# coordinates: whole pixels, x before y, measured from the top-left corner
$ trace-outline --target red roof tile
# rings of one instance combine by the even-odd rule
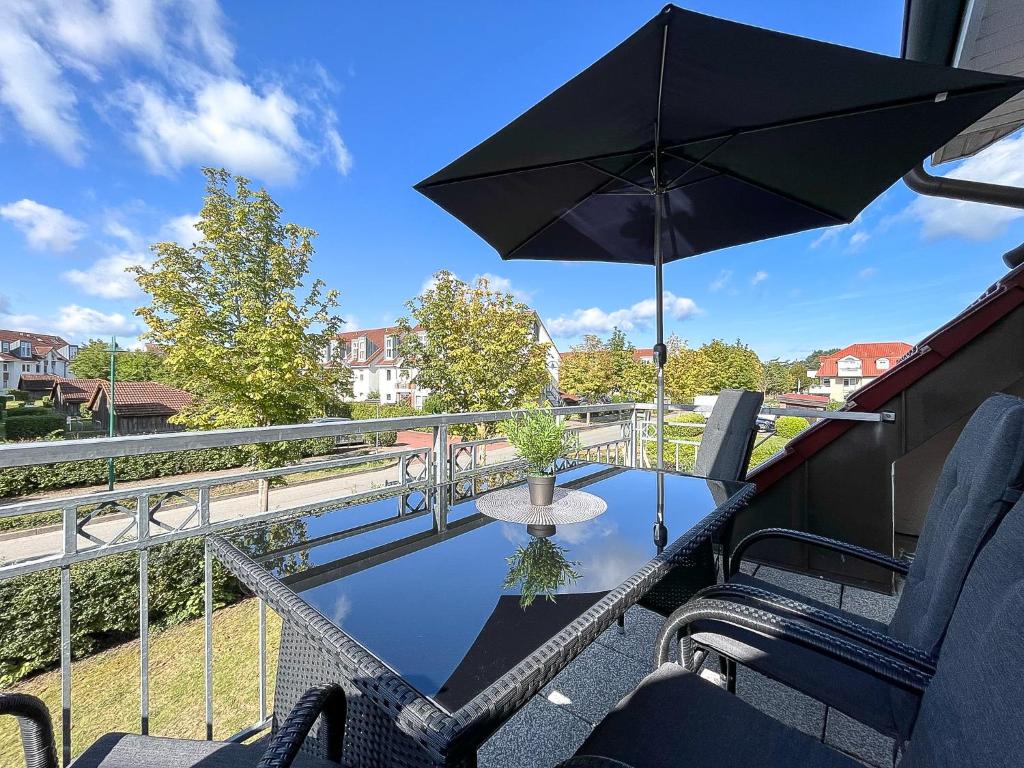
[[[105,381],[101,379],[76,379],[60,379],[54,384],[54,389],[64,403],[83,403],[90,400],[98,385]]]
[[[118,382],[115,386],[115,410],[121,416],[174,415],[193,401],[189,392],[155,382]],[[100,380],[97,384],[89,401],[89,409],[95,409],[100,393],[108,394],[109,382]]]
[[[820,357],[819,368],[815,376],[821,378],[838,376],[838,361],[843,358],[851,356],[860,359],[862,364],[862,377],[878,377],[894,366],[904,356],[912,350],[911,345],[904,342],[873,342],[852,344],[832,354]],[[881,359],[888,359],[888,368],[878,368],[877,361]]]
[[[46,345],[53,347],[58,347],[69,346],[69,343],[59,336],[35,333],[23,331],[0,329],[0,341],[19,342],[23,340],[32,342],[33,344]]]

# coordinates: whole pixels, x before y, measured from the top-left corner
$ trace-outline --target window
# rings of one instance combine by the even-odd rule
[[[886,370],[889,368],[890,362],[888,358],[880,358],[876,361],[876,365],[879,370]]]
[[[395,347],[396,337],[392,335],[385,336],[385,357],[388,359],[394,359],[395,355]]]
[[[5,352],[5,353],[10,351],[10,342],[5,340],[5,341],[0,342],[0,352]]]
[[[357,357],[358,361],[362,362],[366,360],[367,350],[367,341],[366,337],[360,337],[357,341]]]
[[[35,371],[36,373],[40,373],[41,372],[41,368],[40,364],[37,363],[35,367]]]
[[[392,380],[392,370],[387,368],[386,373],[386,378],[387,382]]]
[[[852,378],[843,378],[843,387],[853,387],[858,385],[858,379]]]
[[[830,378],[824,378],[822,381],[823,386],[831,386],[832,382]]]
[[[392,395],[391,393],[387,393],[386,396],[386,401],[390,402],[392,399]]]
[[[24,358],[26,357],[30,357],[32,353],[32,346],[30,342],[22,341],[20,344],[20,356]]]

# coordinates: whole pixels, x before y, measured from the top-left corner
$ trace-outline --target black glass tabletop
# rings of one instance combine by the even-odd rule
[[[430,491],[371,501],[283,523],[265,525],[230,536],[228,540],[442,708],[451,713],[507,672],[658,555],[665,542],[672,542],[747,487],[743,484],[664,473],[661,543],[656,540],[659,506],[658,473],[588,464],[559,474],[558,485],[600,497],[608,506],[602,515],[584,522],[539,529],[489,518],[477,512],[475,499],[465,499],[439,511]]]

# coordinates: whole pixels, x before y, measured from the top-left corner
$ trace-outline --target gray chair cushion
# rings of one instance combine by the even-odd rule
[[[800,765],[809,768],[848,768],[862,764],[821,744],[818,740],[780,723],[755,709],[738,698],[686,671],[679,665],[667,663],[651,674],[602,721],[578,750],[576,754],[607,757],[637,768],[678,768],[682,766],[725,768],[765,768]]]
[[[1007,486],[1020,486],[1024,472],[1024,400],[1004,394],[990,396],[978,409],[965,427],[945,463],[925,519],[914,561],[906,580],[898,607],[890,624],[890,635],[930,654],[938,651],[971,562],[989,531],[1008,510]]]
[[[247,745],[210,741],[200,741],[168,738],[119,733],[110,733],[103,736],[71,763],[71,768],[254,768],[262,755],[265,743]],[[293,764],[297,768],[338,768],[336,763],[300,755]]]
[[[763,393],[740,390],[722,390],[707,422],[695,457],[694,474],[722,480],[742,480],[746,475],[756,430],[756,419],[763,402]]]
[[[1024,568],[1024,501],[1016,503],[978,557],[967,579],[942,646],[936,673],[925,693],[901,768],[950,768],[964,766],[1007,767],[1024,765]]]

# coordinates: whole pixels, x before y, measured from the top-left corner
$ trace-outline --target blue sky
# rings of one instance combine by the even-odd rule
[[[0,233],[0,326],[58,332],[75,341],[112,333],[131,341],[144,329],[132,312],[142,299],[122,269],[147,259],[150,242],[187,238],[202,197],[201,165],[223,166],[267,186],[291,220],[319,231],[312,273],[341,291],[342,311],[353,327],[373,327],[393,321],[436,269],[446,268],[467,279],[482,274],[526,298],[537,309],[564,350],[585,332],[607,333],[617,323],[639,347],[653,343],[651,269],[599,264],[504,262],[478,238],[411,187],[498,129],[617,44],[662,7],[656,2],[299,3],[132,0],[14,0],[0,12]],[[812,349],[873,340],[917,340],[961,309],[1005,271],[999,255],[1024,240],[1019,211],[920,199],[898,183],[868,208],[855,224],[725,250],[669,265],[665,285],[673,296],[667,329],[696,344],[715,337],[744,339],[765,358],[802,356]],[[832,3],[720,0],[687,3],[692,10],[884,53],[898,55],[902,4],[890,0]],[[1014,136],[974,159],[938,171],[1005,183],[1024,183],[1024,138]]]

